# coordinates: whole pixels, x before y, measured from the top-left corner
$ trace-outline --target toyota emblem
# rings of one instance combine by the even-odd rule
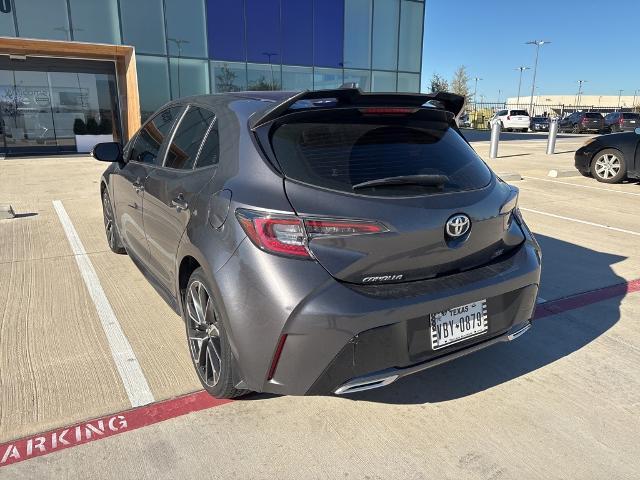
[[[471,222],[468,216],[463,214],[456,214],[449,218],[446,223],[445,228],[446,233],[451,237],[456,238],[460,237],[464,235],[470,230]]]

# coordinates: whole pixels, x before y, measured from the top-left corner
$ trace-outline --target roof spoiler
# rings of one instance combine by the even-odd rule
[[[250,127],[254,129],[294,111],[310,110],[323,108],[322,102],[333,108],[340,107],[403,106],[410,107],[420,107],[428,103],[430,107],[444,110],[450,112],[456,117],[461,113],[465,103],[465,97],[460,95],[446,92],[441,92],[425,94],[395,93],[363,93],[359,88],[342,88],[333,90],[303,91],[288,98],[255,118],[251,118]],[[300,102],[302,106],[291,108]],[[309,103],[305,106],[304,101]]]

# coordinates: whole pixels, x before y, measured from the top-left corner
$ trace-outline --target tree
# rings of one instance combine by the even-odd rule
[[[239,91],[242,89],[234,83],[237,77],[236,73],[229,68],[227,64],[224,64],[220,69],[220,73],[216,73],[216,91],[220,93],[223,92],[234,92]]]
[[[435,93],[440,92],[445,92],[449,91],[449,85],[446,79],[436,73],[434,73],[431,79],[431,92]]]
[[[271,90],[278,90],[281,88],[279,83],[274,80],[273,82],[268,80],[263,74],[256,81],[250,82],[249,87],[250,90],[258,91]]]
[[[470,79],[465,66],[461,64],[455,72],[453,78],[451,82],[451,91],[457,94],[462,95],[468,98],[470,94],[469,89],[469,83]]]

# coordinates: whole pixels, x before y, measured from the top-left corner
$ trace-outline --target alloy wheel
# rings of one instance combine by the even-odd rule
[[[203,382],[212,388],[219,382],[222,364],[221,346],[219,324],[210,295],[202,281],[195,280],[190,285],[186,294],[187,318],[187,330],[190,350],[194,364]]]
[[[115,235],[113,217],[113,213],[111,205],[110,200],[106,191],[103,194],[103,213],[105,229],[106,234],[109,245],[112,249],[115,248]]]
[[[621,164],[619,158],[613,154],[609,153],[601,155],[596,161],[595,164],[595,172],[597,176],[603,179],[610,179],[614,177],[619,173],[621,168]]]

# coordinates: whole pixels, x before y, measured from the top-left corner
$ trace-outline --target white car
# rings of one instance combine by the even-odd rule
[[[489,120],[488,126],[489,130],[495,122],[499,122],[501,125],[501,129],[506,131],[511,130],[515,131],[518,130],[524,132],[528,131],[530,124],[530,117],[526,110],[506,109],[497,111]]]

